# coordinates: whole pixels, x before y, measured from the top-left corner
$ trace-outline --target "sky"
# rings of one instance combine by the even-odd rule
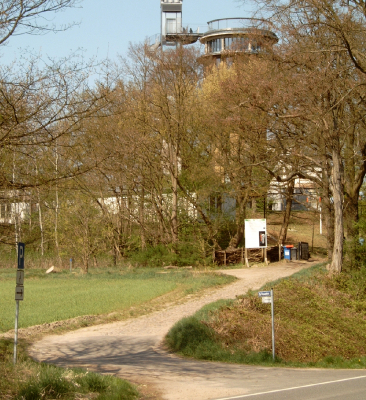
[[[63,32],[51,33],[40,36],[23,35],[10,38],[6,46],[0,49],[0,56],[3,64],[10,64],[29,52],[45,59],[50,58],[63,58],[76,51],[81,51],[86,59],[93,58],[101,60],[108,58],[114,61],[118,59],[118,55],[126,56],[130,42],[134,44],[143,42],[146,38],[160,33],[160,0],[83,0],[78,7],[53,15],[49,22],[58,25],[66,24],[75,22],[79,24]],[[243,6],[243,2],[239,0],[183,0],[183,26],[193,26],[194,30],[199,26],[202,33],[207,29],[207,22],[214,19],[236,17],[251,17],[253,8],[249,6]]]

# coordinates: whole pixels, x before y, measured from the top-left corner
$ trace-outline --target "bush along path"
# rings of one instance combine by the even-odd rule
[[[340,377],[355,376],[355,371],[335,371],[327,370],[314,372],[300,369],[285,370],[281,368],[266,370],[266,379],[263,379],[263,367],[257,367],[242,365],[215,363],[180,358],[166,351],[162,345],[163,338],[172,326],[184,317],[191,316],[205,305],[221,299],[233,299],[244,294],[249,290],[259,289],[266,282],[290,275],[320,261],[315,260],[307,263],[297,262],[271,264],[270,266],[245,269],[226,270],[225,273],[237,276],[237,281],[223,288],[207,290],[199,297],[194,297],[180,304],[172,305],[161,311],[131,320],[85,328],[59,336],[49,336],[35,343],[30,349],[31,356],[37,360],[66,367],[85,367],[97,372],[113,374],[138,384],[144,384],[150,392],[157,393],[156,398],[170,400],[185,400],[191,398],[203,400],[278,388],[298,379],[304,384],[325,381]],[[210,359],[208,354],[206,359]]]

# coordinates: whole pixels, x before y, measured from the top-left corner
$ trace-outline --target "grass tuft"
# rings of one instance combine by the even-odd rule
[[[12,355],[13,342],[9,340],[0,339],[0,353],[1,357],[0,362],[0,399],[3,400],[13,399],[18,400],[45,400],[58,399],[62,400],[81,399],[124,400],[135,400],[139,398],[139,394],[134,386],[127,382],[116,377],[107,375],[101,375],[81,369],[65,369],[50,365],[37,363],[28,358],[25,351],[26,343],[22,340],[18,348],[19,352],[18,362],[15,367],[13,364]]]
[[[194,355],[199,348],[205,348],[214,343],[214,331],[208,327],[195,317],[188,317],[183,319],[174,325],[166,337],[166,341],[169,347],[174,351],[183,353],[187,355]]]

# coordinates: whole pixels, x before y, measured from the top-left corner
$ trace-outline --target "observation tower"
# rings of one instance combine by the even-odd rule
[[[233,56],[241,54],[257,54],[263,52],[270,51],[274,44],[278,42],[276,34],[271,30],[272,26],[268,21],[262,19],[248,18],[229,18],[212,20],[208,22],[208,30],[204,33],[200,33],[198,28],[195,32],[188,26],[183,25],[182,18],[183,0],[160,0],[161,14],[161,33],[148,39],[149,49],[153,51],[161,47],[193,44],[199,40],[205,46],[204,55],[199,58],[205,64],[219,63],[222,61],[230,62]]]
[[[160,47],[169,46],[186,45],[196,43],[200,36],[199,31],[193,32],[192,28],[184,27],[182,23],[182,16],[183,0],[160,0],[161,8],[161,30],[160,35],[155,35],[155,43],[150,46],[151,50],[154,50]]]
[[[208,22],[208,30],[200,37],[200,41],[205,47],[203,56],[201,56],[202,63],[210,63],[231,62],[234,56],[248,54],[258,54],[262,52],[270,52],[274,44],[278,42],[278,38],[275,33],[271,31],[271,24],[266,20],[250,18],[226,18],[213,20]]]

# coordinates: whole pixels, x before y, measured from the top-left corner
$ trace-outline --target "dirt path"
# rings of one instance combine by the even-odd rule
[[[229,299],[245,293],[250,289],[258,289],[266,282],[290,275],[319,261],[314,259],[309,262],[276,263],[266,267],[256,267],[241,269],[225,270],[224,273],[236,276],[239,280],[223,288],[205,291],[200,298],[189,299],[184,303],[141,317],[124,321],[84,328],[58,336],[48,336],[32,345],[29,353],[36,360],[64,366],[82,366],[99,372],[112,373],[136,383],[143,384],[149,391],[156,390],[156,397],[168,400],[180,400],[195,399],[204,400],[247,393],[248,389],[248,381],[243,379],[243,373],[255,383],[262,381],[264,368],[185,360],[164,351],[160,345],[163,338],[173,324],[182,318],[191,315],[203,306],[219,299]],[[283,369],[279,369],[279,374],[283,374]]]

